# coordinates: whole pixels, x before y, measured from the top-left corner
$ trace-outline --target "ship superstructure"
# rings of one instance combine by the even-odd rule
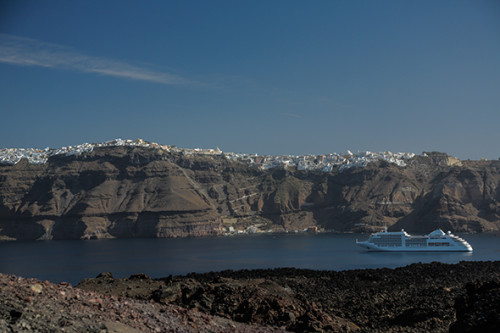
[[[446,233],[439,229],[435,230],[429,234],[424,236],[412,236],[402,229],[401,231],[395,232],[388,232],[386,228],[384,231],[372,234],[366,241],[360,241],[356,240],[357,245],[369,251],[427,251],[440,252],[444,251],[453,252],[472,252],[473,250],[470,244],[462,238],[453,234],[449,231]]]

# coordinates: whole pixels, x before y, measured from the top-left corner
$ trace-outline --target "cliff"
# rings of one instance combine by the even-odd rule
[[[437,153],[414,157],[403,167],[383,161],[372,163],[365,167],[348,168],[340,172],[338,167],[329,172],[276,168],[263,170],[249,164],[228,159],[222,154],[186,154],[149,147],[117,146],[97,148],[79,155],[68,156],[62,155],[51,156],[45,164],[31,164],[25,159],[14,165],[0,164],[0,239],[65,239],[131,237],[173,237],[218,235],[231,228],[235,230],[247,228],[278,231],[299,230],[312,226],[343,232],[377,230],[384,225],[425,233],[437,228],[455,231],[480,232],[500,230],[500,161],[459,161]]]

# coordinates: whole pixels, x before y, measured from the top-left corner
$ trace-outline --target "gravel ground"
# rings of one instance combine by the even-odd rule
[[[194,309],[190,310],[177,306],[150,301],[136,300],[124,297],[104,295],[94,292],[81,290],[66,283],[56,284],[29,278],[23,278],[10,275],[0,274],[0,332],[94,332],[98,333],[115,332],[127,333],[142,332],[287,332],[277,328],[253,326],[235,322],[224,318],[203,314]]]

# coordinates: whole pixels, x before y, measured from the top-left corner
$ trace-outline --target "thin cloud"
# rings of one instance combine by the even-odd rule
[[[199,83],[173,74],[152,70],[118,61],[104,58],[85,55],[77,52],[69,48],[54,44],[45,43],[38,40],[14,36],[6,34],[0,34],[0,62],[22,66],[34,66],[57,69],[72,70],[89,73],[96,73],[102,75],[137,80],[147,81],[161,84],[172,85],[200,85]]]

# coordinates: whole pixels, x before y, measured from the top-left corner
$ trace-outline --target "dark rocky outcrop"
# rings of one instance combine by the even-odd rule
[[[115,279],[108,274],[82,281],[77,287],[83,289],[117,297],[131,297],[142,300],[149,299],[161,304],[172,304],[244,323],[263,326],[280,327],[297,332],[319,332],[323,331],[344,332],[447,332],[450,328],[452,332],[498,332],[499,322],[500,261],[492,262],[462,262],[458,264],[415,264],[395,269],[369,269],[338,272],[305,270],[292,268],[257,270],[228,271],[153,279],[132,277],[128,279]]]
[[[465,286],[466,293],[458,298],[455,304],[457,320],[450,328],[450,332],[454,333],[477,332],[500,332],[500,280],[498,277],[490,280],[482,281],[477,281],[469,283]]]
[[[438,227],[453,231],[469,232],[500,231],[500,161],[459,161],[446,155],[433,153],[415,157],[404,168],[384,162],[373,163],[364,168],[336,169],[330,172],[286,170],[277,168],[264,171],[244,163],[230,161],[222,155],[211,155],[171,153],[161,149],[129,146],[101,147],[78,156],[52,156],[45,165],[33,165],[24,160],[14,165],[0,165],[0,239],[66,239],[128,237],[170,237],[221,235],[224,227],[245,228],[253,225],[263,230],[302,230],[313,225],[340,232],[355,231],[361,232],[377,230],[384,225],[397,229],[404,228],[409,231],[427,233]]]

